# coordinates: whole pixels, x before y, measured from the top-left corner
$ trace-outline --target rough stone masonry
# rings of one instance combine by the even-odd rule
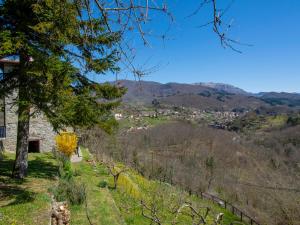
[[[39,145],[38,147],[40,152],[44,152],[51,151],[55,146],[55,140],[56,132],[53,131],[53,127],[48,121],[46,117],[41,113],[37,113],[32,117],[30,119],[29,138],[29,142],[35,141]],[[4,149],[10,151],[15,151],[16,147],[17,139],[17,126],[18,122],[17,107],[13,102],[13,99],[17,97],[16,91],[15,94],[6,98],[5,99],[5,117],[6,133],[6,137],[3,141]]]
[[[36,113],[30,118],[29,139],[29,147],[34,148],[35,151],[44,152],[51,151],[55,146],[55,140],[56,132],[54,132],[52,125],[48,121],[46,117],[41,113]],[[14,100],[18,97],[18,92],[16,91],[11,95],[4,99],[4,111],[5,111],[4,115],[4,119],[6,130],[6,137],[2,139],[2,142],[5,150],[11,151],[15,151],[16,147],[17,139],[17,129],[18,119],[17,110],[18,108],[16,104],[14,104]],[[4,74],[9,72],[13,67],[12,63],[8,61],[2,64],[2,69]]]

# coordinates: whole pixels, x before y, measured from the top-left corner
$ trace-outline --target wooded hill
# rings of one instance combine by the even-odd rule
[[[216,110],[224,110],[228,111],[235,110],[251,110],[263,107],[272,107],[276,106],[281,110],[295,110],[300,109],[300,95],[295,93],[282,93],[270,92],[255,94],[244,91],[243,90],[233,86],[224,84],[204,83],[189,84],[171,83],[162,84],[157,82],[147,81],[141,81],[119,80],[118,84],[127,88],[127,92],[123,98],[124,102],[134,103],[135,104],[150,105],[155,98],[161,103],[168,105],[177,106],[192,107],[201,109]]]

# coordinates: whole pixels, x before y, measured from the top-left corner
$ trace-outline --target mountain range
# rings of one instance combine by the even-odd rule
[[[120,80],[116,82],[122,86],[127,88],[127,92],[123,98],[123,102],[146,105],[150,105],[155,98],[162,104],[176,106],[192,107],[207,110],[205,109],[214,110],[251,110],[259,108],[274,108],[288,110],[296,110],[300,109],[300,94],[295,93],[277,92],[272,92],[250,93],[232,85],[220,83],[196,83],[192,84],[176,83],[168,83],[164,84],[151,81],[142,81]]]

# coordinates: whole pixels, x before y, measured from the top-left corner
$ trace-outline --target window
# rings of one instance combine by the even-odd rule
[[[0,126],[0,139],[3,138],[7,137],[6,136],[6,127],[4,126]]]
[[[0,79],[1,81],[4,77],[4,72],[2,68],[0,68]]]
[[[5,103],[3,98],[1,101],[0,99],[0,138],[5,138],[6,136],[5,118]]]

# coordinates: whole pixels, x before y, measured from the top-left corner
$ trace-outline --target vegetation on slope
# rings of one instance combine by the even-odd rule
[[[264,131],[282,128],[286,126],[290,117],[286,114],[272,115],[257,115],[256,113],[252,112],[251,112],[240,118],[238,118],[234,121],[229,124],[229,130],[242,132],[246,133],[258,131]]]
[[[190,195],[186,192],[167,183],[156,181],[151,181],[143,177],[135,171],[130,169],[120,176],[119,181],[119,188],[116,190],[111,190],[113,195],[127,224],[138,225],[145,225],[153,223],[155,224],[171,224],[175,222],[178,224],[192,224],[195,222],[191,216],[193,212],[191,208],[186,207],[182,212],[177,215],[176,212],[183,206],[188,204],[194,208],[205,220],[206,224],[215,224],[216,218],[222,212],[224,215],[223,221],[216,224],[236,224],[242,224],[237,217],[231,214],[231,213],[220,207],[215,205],[211,202],[200,199],[194,195]],[[200,220],[200,217],[194,214],[195,220]],[[156,219],[160,221],[160,223],[154,223]]]
[[[113,139],[97,129],[88,131],[83,137],[86,146],[100,157],[109,155],[115,159],[130,165],[146,177],[177,185],[189,192],[195,193],[201,191],[211,193],[235,204],[263,224],[296,224],[300,221],[299,200],[299,176],[300,172],[299,161],[300,157],[299,126],[289,127],[279,129],[274,126],[280,125],[285,117],[273,117],[267,122],[274,125],[272,129],[260,129],[260,133],[241,134],[190,123],[182,121],[162,124],[146,130],[141,130],[133,132],[119,133]]]
[[[168,224],[174,217],[170,210],[170,205],[174,206],[182,201],[189,202],[203,213],[205,213],[206,207],[210,208],[207,218],[207,224],[212,224],[218,213],[224,213],[224,219],[222,224],[229,224],[234,221],[239,220],[229,212],[207,201],[202,200],[194,196],[190,196],[185,192],[170,185],[156,181],[149,181],[131,169],[127,169],[125,173],[120,176],[117,189],[112,189],[113,179],[108,170],[106,165],[95,161],[88,152],[84,150],[84,161],[72,165],[76,182],[84,183],[86,192],[86,202],[81,205],[74,205],[70,206],[71,214],[71,224],[82,225],[89,224],[88,217],[91,223],[95,225],[108,224],[112,225],[135,224],[139,225],[144,224],[150,224],[151,221],[142,215],[142,208],[140,200],[143,199],[145,206],[150,207],[156,205],[159,209],[158,213],[162,221],[162,224]],[[39,224],[43,225],[49,223],[51,199],[50,194],[51,187],[55,187],[58,182],[57,178],[58,170],[57,162],[51,153],[33,153],[29,154],[29,172],[28,176],[22,183],[18,183],[10,178],[10,169],[13,162],[14,154],[5,153],[5,156],[0,165],[1,179],[2,182],[1,187],[0,203],[1,207],[0,211],[1,215],[0,220],[0,225]],[[191,224],[191,220],[189,216],[180,215],[178,218],[179,224]],[[101,186],[101,182],[106,184]],[[150,213],[145,210],[145,214]]]
[[[12,168],[15,155],[13,154],[5,153],[4,158],[0,162],[0,177],[1,181],[0,188],[0,224],[3,225],[39,224],[43,225],[49,223],[50,206],[51,200],[50,196],[47,192],[48,188],[55,184],[58,167],[54,158],[51,153],[39,154],[29,154],[29,165],[28,176],[21,182],[10,178],[11,174],[11,168]]]

